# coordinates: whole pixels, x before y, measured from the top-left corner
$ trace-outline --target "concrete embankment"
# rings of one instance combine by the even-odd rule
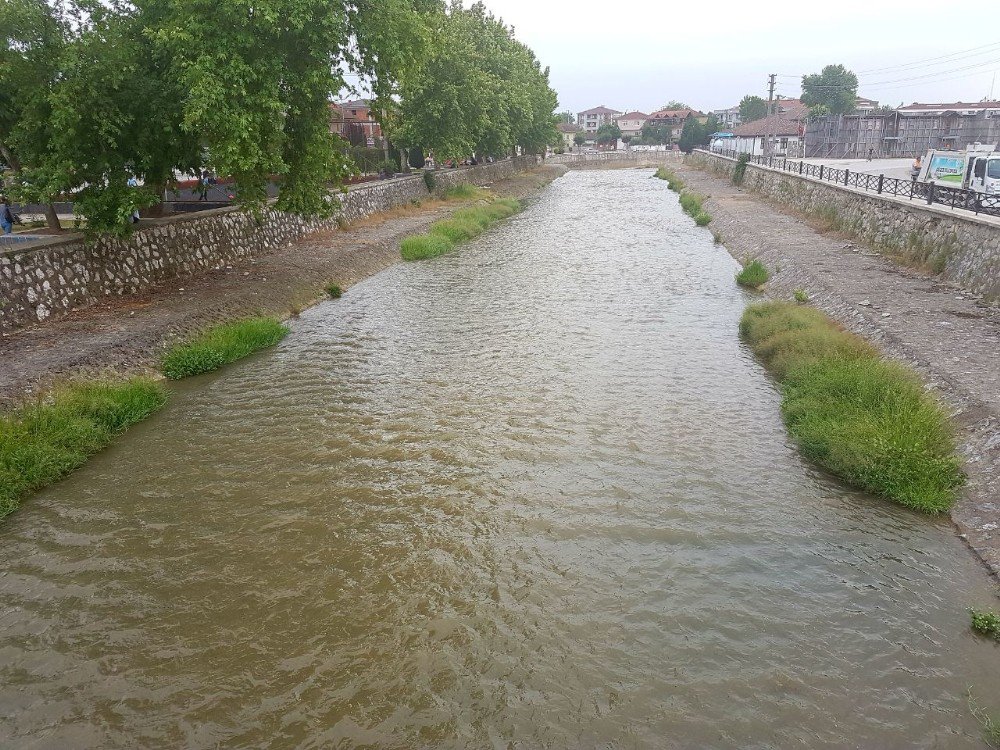
[[[754,175],[749,168],[744,188],[736,188],[726,174],[709,171],[707,160],[695,158],[678,168],[689,188],[709,197],[704,204],[714,218],[711,225],[729,251],[740,260],[761,259],[774,275],[765,288],[770,297],[789,300],[797,289],[806,292],[812,304],[920,373],[928,387],[937,392],[951,409],[959,434],[968,482],[951,514],[965,539],[996,575],[1000,570],[1000,427],[1000,310],[980,295],[938,276],[903,266],[886,255],[884,245],[869,247],[830,226],[820,230],[802,215],[801,204],[786,204],[769,190],[755,196],[756,186],[779,183],[779,176]],[[862,198],[851,195],[842,200],[853,203],[852,211],[864,213]],[[824,186],[807,186],[799,195],[819,195]],[[861,224],[870,227],[876,218],[860,217]],[[957,217],[950,220],[956,228],[968,222]],[[890,209],[878,207],[875,216]]]
[[[248,315],[269,314],[284,318],[326,297],[324,286],[334,282],[345,289],[401,260],[398,244],[403,237],[426,230],[435,221],[446,218],[466,203],[431,199],[421,177],[376,185],[365,200],[386,210],[354,213],[352,222],[340,227],[334,223],[291,242],[279,241],[280,235],[296,222],[291,216],[282,227],[256,227],[235,211],[211,212],[212,216],[185,218],[190,225],[214,224],[218,246],[205,243],[188,250],[181,246],[177,220],[157,224],[153,232],[174,232],[175,259],[186,258],[187,266],[175,265],[173,274],[163,279],[154,274],[143,278],[143,284],[93,298],[90,306],[0,335],[0,404],[12,405],[44,385],[71,375],[113,369],[120,372],[143,370],[155,362],[166,343],[185,338],[208,325]],[[486,171],[459,170],[441,173],[437,186],[466,181],[489,185],[497,195],[528,198],[566,170],[561,166],[524,164],[494,170],[495,180]],[[148,238],[136,237],[129,246],[120,268],[134,267],[136,247],[153,247]],[[423,190],[421,205],[415,205],[402,192]],[[245,227],[246,234],[225,234],[234,226]],[[252,244],[254,236],[261,240],[259,247]],[[107,257],[102,254],[95,258],[99,264]],[[57,248],[80,241],[71,239]]]

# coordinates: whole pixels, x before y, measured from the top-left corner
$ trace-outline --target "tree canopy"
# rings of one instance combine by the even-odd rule
[[[665,110],[673,110],[692,109],[689,105],[683,102],[675,100],[670,100],[660,108],[660,111]]]
[[[440,0],[256,0],[252,3],[199,0],[3,0],[0,13],[0,156],[16,173],[12,191],[18,200],[45,203],[68,194],[92,230],[124,232],[135,209],[155,204],[176,175],[208,169],[234,178],[239,202],[255,211],[266,201],[268,181],[278,179],[278,208],[303,215],[326,215],[333,209],[330,188],[341,183],[352,168],[345,146],[330,132],[330,102],[347,88],[346,74],[356,75],[371,94],[371,108],[387,136],[400,145],[434,150],[439,157],[542,151],[554,139],[556,97],[548,83],[548,73],[509,28],[478,3],[465,10],[457,0],[447,6]],[[128,185],[133,176],[144,186]]]
[[[830,113],[835,114],[848,114],[855,109],[857,96],[858,78],[853,72],[838,64],[825,66],[820,73],[803,76],[801,101],[812,108],[814,114]]]
[[[750,122],[764,118],[767,114],[767,103],[763,98],[753,95],[748,95],[743,97],[739,104],[739,111],[741,122]]]

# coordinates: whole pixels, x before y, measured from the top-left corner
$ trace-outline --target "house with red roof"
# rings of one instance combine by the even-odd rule
[[[649,119],[649,115],[638,111],[631,111],[616,118],[615,122],[621,131],[623,138],[629,137],[638,138],[641,134],[642,128]]]
[[[616,118],[622,115],[622,112],[602,106],[600,106],[577,113],[577,125],[581,127],[586,133],[591,134],[595,133],[601,126],[608,124],[612,124]]]

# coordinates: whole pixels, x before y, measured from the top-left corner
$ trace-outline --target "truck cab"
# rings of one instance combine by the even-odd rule
[[[919,177],[920,181],[947,187],[967,189],[984,195],[1000,195],[1000,154],[996,145],[991,146],[977,143],[970,146],[964,151],[930,150],[924,159]]]

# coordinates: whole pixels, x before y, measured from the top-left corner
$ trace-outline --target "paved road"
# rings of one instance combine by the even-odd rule
[[[902,159],[875,159],[871,161],[864,159],[830,159],[808,158],[803,161],[809,164],[821,165],[838,169],[849,169],[854,172],[873,174],[884,174],[888,177],[904,179],[910,177],[910,169],[914,160],[908,158]]]

